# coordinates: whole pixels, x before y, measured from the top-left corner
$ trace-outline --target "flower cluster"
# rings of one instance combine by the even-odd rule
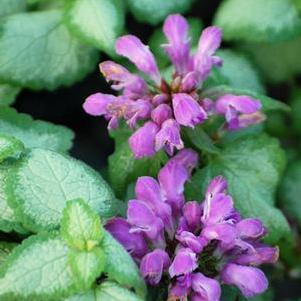
[[[149,48],[133,35],[121,36],[116,43],[116,53],[129,59],[148,78],[148,82],[142,77],[132,73],[122,66],[111,61],[106,61],[100,64],[100,70],[107,80],[112,83],[111,88],[121,92],[119,96],[100,93],[93,94],[86,99],[84,106],[86,112],[95,116],[103,116],[109,121],[108,128],[113,129],[117,127],[119,119],[124,119],[131,128],[136,128],[139,121],[144,121],[143,126],[136,130],[129,140],[130,147],[137,158],[154,155],[156,151],[163,148],[168,154],[173,155],[175,149],[181,150],[184,146],[181,138],[180,127],[193,127],[204,122],[212,115],[223,115],[226,120],[226,127],[230,130],[235,130],[263,121],[263,115],[259,112],[261,105],[259,101],[248,96],[238,96],[230,94],[224,95],[217,99],[201,98],[199,91],[202,87],[202,83],[206,80],[214,66],[222,66],[222,60],[214,54],[220,45],[222,33],[220,29],[214,26],[206,28],[202,33],[199,41],[198,48],[195,54],[190,54],[190,40],[188,36],[188,22],[180,15],[171,15],[166,20],[163,27],[163,31],[167,39],[167,43],[162,45],[175,68],[171,82],[167,82],[160,74],[154,57]]]
[[[183,193],[185,182],[189,179],[191,171],[197,164],[197,155],[193,150],[184,149],[171,159],[167,163],[160,171],[158,175],[158,181],[151,177],[139,177],[135,188],[136,198],[128,202],[127,219],[119,218],[113,218],[107,222],[106,228],[128,251],[140,266],[141,274],[150,285],[157,285],[164,279],[169,279],[169,300],[187,300],[189,296],[194,301],[219,301],[221,293],[220,283],[237,286],[245,297],[250,297],[263,292],[268,288],[268,282],[263,272],[256,266],[266,263],[274,263],[278,258],[278,249],[264,245],[259,240],[267,233],[260,220],[251,218],[242,219],[239,214],[234,208],[232,198],[227,193],[227,182],[223,177],[219,176],[213,179],[207,189],[204,200],[201,204],[195,201],[185,202]]]

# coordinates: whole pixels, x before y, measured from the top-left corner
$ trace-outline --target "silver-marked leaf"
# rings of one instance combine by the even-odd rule
[[[24,241],[20,246],[16,247],[1,268],[0,275],[0,300],[6,301],[11,300],[17,300],[21,301],[26,300],[38,301],[43,300],[54,300],[69,296],[75,292],[74,286],[74,282],[71,270],[68,264],[68,247],[63,243],[61,239],[52,235],[39,235],[32,236]]]
[[[97,213],[93,211],[85,201],[81,199],[74,200],[68,201],[66,206],[63,212],[63,216],[61,222],[61,229],[60,229],[62,237],[70,247],[82,251],[91,251],[95,246],[99,245],[103,237],[103,230],[100,219]]]
[[[297,9],[292,0],[226,0],[221,3],[215,17],[214,24],[222,28],[224,33],[224,38],[227,40],[240,40],[257,42],[290,40],[289,39],[300,34],[301,24]]]
[[[295,161],[289,167],[286,172],[283,178],[281,185],[280,193],[281,197],[281,205],[288,215],[294,218],[298,221],[299,227],[301,224],[301,205],[300,201],[301,185],[301,161]]]
[[[0,268],[2,264],[4,264],[7,258],[10,254],[12,251],[17,245],[16,243],[4,242],[1,241],[0,244]]]
[[[127,287],[133,287],[140,296],[144,296],[146,292],[146,287],[143,279],[140,275],[139,269],[127,251],[111,236],[109,232],[105,231],[104,239],[102,245],[104,251],[106,255],[106,262],[105,271],[110,279],[116,281],[120,284]]]
[[[9,206],[6,194],[5,193],[6,186],[7,180],[7,176],[9,171],[14,164],[13,162],[9,162],[7,161],[0,164],[0,230],[6,232],[10,232],[14,231],[22,233],[26,233],[27,232],[21,225],[17,219],[15,214],[11,207]]]
[[[2,107],[0,110],[0,133],[7,135],[12,136],[22,141],[27,148],[39,147],[53,150],[57,151],[64,152],[68,151],[72,146],[72,142],[74,135],[72,131],[67,128],[63,126],[55,125],[44,121],[38,120],[33,120],[31,116],[26,114],[21,113],[17,113],[15,109],[7,107]]]
[[[21,89],[22,88],[18,87],[8,84],[0,83],[0,104],[1,106],[8,105],[12,104],[19,93]]]
[[[124,4],[122,0],[77,0],[70,2],[70,5],[67,5],[66,16],[67,24],[74,33],[84,40],[90,43],[100,49],[106,51],[111,55],[114,50],[115,40],[122,32],[124,24],[125,14]]]
[[[113,194],[110,188],[100,175],[83,163],[70,157],[49,150],[37,149],[31,149],[9,173],[7,192],[9,203],[16,213],[18,219],[22,221],[24,225],[34,232],[53,229],[59,226],[60,220],[67,201],[78,198],[84,199],[91,207],[95,211],[105,218],[114,214],[111,211],[114,198]]]
[[[289,41],[274,43],[248,43],[241,45],[241,49],[245,51],[252,59],[266,80],[272,83],[277,83],[292,80],[294,76],[301,73],[301,63],[299,59],[300,55],[301,43],[301,38],[298,37],[294,39]]]
[[[76,295],[64,300],[65,301],[141,301],[145,300],[141,298],[136,295],[132,292],[122,287],[116,283],[109,281],[105,281],[99,286],[98,286],[94,289],[88,291],[84,293]]]
[[[0,3],[0,18],[6,16],[17,13],[22,12],[26,10],[26,0],[1,0]]]
[[[10,157],[18,156],[24,149],[24,144],[19,140],[11,136],[8,136],[0,134],[0,163],[4,160]]]
[[[166,1],[158,0],[128,0],[128,4],[131,11],[135,17],[138,21],[145,22],[150,24],[155,25],[164,20],[166,16],[170,14],[177,13],[183,13],[187,11],[191,6],[193,0],[170,0]]]
[[[244,54],[227,49],[217,51],[218,55],[223,59],[223,63],[222,67],[217,69],[226,80],[225,84],[227,84],[235,88],[246,89],[251,90],[258,93],[264,94],[265,90],[258,73],[255,67],[252,63]]]
[[[68,256],[69,258],[69,263],[75,279],[76,285],[78,289],[83,291],[89,289],[98,277],[100,276],[104,269],[105,265],[105,255],[103,250],[97,247],[90,251],[79,251],[71,250]]]
[[[80,43],[80,41],[70,33],[68,29],[62,22],[62,13],[57,10],[22,13],[12,15],[4,19],[0,26],[0,81],[7,82],[20,86],[35,89],[45,89],[52,90],[60,86],[70,85],[78,80],[82,79],[86,74],[92,70],[97,61],[97,54],[95,50],[86,45]]]

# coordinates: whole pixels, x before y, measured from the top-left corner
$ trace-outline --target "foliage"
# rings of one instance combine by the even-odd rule
[[[69,87],[82,80],[97,67],[101,55],[123,62],[115,53],[115,41],[121,34],[134,31],[139,34],[145,29],[145,37],[166,79],[173,79],[170,61],[161,45],[168,43],[161,30],[163,20],[171,13],[187,14],[190,27],[191,45],[195,54],[202,29],[209,19],[206,15],[203,20],[195,16],[207,5],[191,0],[53,0],[0,0],[0,301],[144,301],[161,301],[166,300],[166,288],[147,289],[136,263],[128,252],[106,229],[106,223],[111,217],[124,215],[128,200],[134,198],[134,188],[138,177],[147,176],[156,177],[169,158],[163,150],[150,158],[135,159],[128,142],[133,131],[124,124],[109,133],[114,143],[114,152],[109,156],[104,179],[100,173],[70,154],[76,133],[67,127],[36,119],[26,113],[19,112],[18,98],[23,89],[46,90],[55,97],[54,90],[64,87]],[[212,23],[222,28],[225,42],[216,55],[223,59],[223,68],[214,67],[212,72],[197,93],[200,99],[208,98],[214,100],[226,94],[248,96],[260,101],[266,122],[235,132],[225,130],[224,124],[218,116],[194,127],[182,127],[181,132],[184,144],[198,153],[200,162],[185,187],[186,200],[202,200],[209,181],[217,175],[223,175],[229,183],[229,192],[233,197],[235,206],[243,217],[259,218],[267,229],[267,242],[280,245],[281,262],[266,273],[280,281],[293,276],[300,282],[301,260],[300,246],[301,220],[300,194],[301,190],[301,93],[299,88],[301,69],[300,57],[301,41],[301,0],[223,0],[216,4],[217,10],[209,12],[213,17]],[[236,290],[223,287],[222,300],[247,300]],[[274,297],[272,286],[266,294],[250,299],[256,301],[271,301]]]

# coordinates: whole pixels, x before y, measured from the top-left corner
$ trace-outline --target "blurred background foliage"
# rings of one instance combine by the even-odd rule
[[[301,295],[300,285],[301,273],[301,143],[301,59],[301,0],[293,0],[152,0],[0,0],[0,106],[0,129],[7,133],[13,127],[20,140],[25,140],[28,147],[34,146],[38,137],[46,147],[61,151],[66,151],[71,148],[73,137],[74,142],[71,154],[99,170],[105,167],[109,155],[113,152],[114,143],[107,132],[106,123],[102,118],[91,118],[84,113],[81,106],[86,96],[97,91],[110,92],[109,87],[99,73],[97,65],[100,61],[108,59],[121,60],[114,53],[114,42],[119,35],[129,32],[138,36],[151,47],[158,60],[158,64],[168,77],[169,71],[169,62],[159,45],[165,42],[161,30],[162,22],[169,13],[181,13],[188,17],[191,28],[192,46],[196,47],[202,28],[214,24],[221,27],[224,33],[224,41],[219,54],[225,61],[223,68],[214,71],[210,79],[214,84],[224,85],[268,95],[289,105],[292,109],[269,113],[265,129],[270,135],[279,138],[285,150],[288,163],[278,191],[278,205],[285,213],[294,231],[294,239],[296,243],[281,245],[283,259],[277,266],[277,273],[270,272],[275,285],[275,292],[271,292],[255,300],[294,300]],[[50,135],[57,132],[64,137],[64,141],[70,141],[62,144]],[[18,113],[6,106],[11,106],[20,112],[29,114],[35,119],[41,119],[49,122],[33,121],[30,116]],[[71,131],[53,124],[65,125],[75,133],[75,138]],[[22,131],[20,124],[26,124],[28,131]],[[228,301],[232,298],[234,292],[229,292]],[[37,128],[45,129],[37,132]],[[159,155],[158,162],[163,159]]]

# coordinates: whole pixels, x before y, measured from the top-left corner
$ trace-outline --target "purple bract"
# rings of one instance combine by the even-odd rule
[[[223,177],[219,176],[213,179],[208,186],[203,202],[199,203],[195,201],[186,202],[183,194],[185,182],[189,179],[191,171],[197,164],[197,155],[193,150],[185,149],[177,153],[160,171],[157,180],[151,177],[142,177],[138,178],[135,189],[136,199],[130,200],[128,206],[127,219],[119,218],[113,218],[107,222],[106,229],[123,245],[136,261],[140,268],[141,274],[150,285],[158,285],[164,279],[169,279],[169,300],[186,300],[190,298],[194,301],[219,301],[221,294],[221,283],[237,286],[245,297],[250,297],[263,292],[268,288],[268,282],[264,274],[257,266],[266,263],[275,263],[278,258],[278,248],[266,246],[260,240],[267,233],[261,221],[255,218],[242,219],[239,213],[235,210],[231,196],[227,194],[227,182]]]
[[[100,64],[100,70],[107,80],[112,83],[111,88],[120,92],[119,96],[97,93],[88,97],[84,104],[85,112],[95,116],[103,116],[109,121],[108,129],[116,129],[119,119],[124,119],[131,128],[136,128],[139,121],[146,121],[130,138],[130,146],[136,158],[154,155],[158,150],[163,149],[170,155],[184,147],[181,137],[181,126],[188,127],[193,127],[204,122],[213,115],[221,115],[225,117],[226,127],[230,130],[235,130],[263,121],[264,115],[260,112],[261,106],[259,101],[248,96],[239,96],[228,94],[213,100],[201,97],[199,92],[214,66],[221,67],[222,61],[215,53],[221,43],[222,33],[220,29],[214,26],[206,28],[201,35],[196,53],[191,55],[190,48],[190,39],[188,35],[189,26],[185,18],[180,15],[170,15],[165,21],[163,30],[168,42],[162,46],[166,52],[175,68],[171,82],[167,82],[160,74],[154,57],[149,48],[133,35],[121,36],[116,43],[116,52],[120,55],[129,59],[143,73],[145,77],[133,74],[117,63],[110,61],[106,61]]]

